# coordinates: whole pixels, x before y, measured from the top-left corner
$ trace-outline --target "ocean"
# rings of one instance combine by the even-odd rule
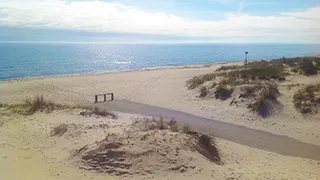
[[[248,60],[262,60],[286,57],[309,56],[320,55],[320,45],[292,44],[86,44],[32,43],[0,43],[0,80],[18,79],[23,78],[63,75],[122,71],[167,66],[176,66],[192,64],[200,64],[220,62],[242,61],[245,57],[245,51],[249,51]]]

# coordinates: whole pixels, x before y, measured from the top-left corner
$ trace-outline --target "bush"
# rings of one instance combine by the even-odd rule
[[[232,93],[233,93],[234,89],[231,87],[228,88],[226,85],[222,85],[220,84],[216,89],[214,93],[215,94],[215,98],[218,99],[225,100],[231,97]]]
[[[181,131],[186,134],[191,134],[192,132],[192,131],[189,125],[184,125],[181,127]]]
[[[200,94],[199,97],[203,97],[207,96],[208,92],[207,88],[204,86],[202,86],[200,90]]]
[[[279,98],[280,93],[276,84],[266,84],[268,85],[263,85],[259,91],[255,93],[255,96],[253,101],[249,104],[248,108],[252,109],[255,112],[264,117],[266,117],[277,111],[279,111],[282,107],[282,106],[277,100],[278,96]]]
[[[168,123],[169,129],[173,132],[178,132],[179,131],[179,127],[177,123],[174,119],[171,119]]]
[[[320,84],[316,84],[318,85],[310,85],[304,88],[303,88],[296,92],[293,98],[293,101],[296,108],[297,109],[302,113],[306,114],[309,113],[316,113],[318,112],[318,108],[320,105]]]
[[[317,74],[317,68],[314,66],[313,61],[309,60],[304,60],[300,63],[300,67],[304,74],[307,75],[313,75]]]

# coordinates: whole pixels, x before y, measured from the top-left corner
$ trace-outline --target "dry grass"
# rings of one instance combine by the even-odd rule
[[[181,131],[186,134],[192,134],[192,131],[190,126],[188,125],[184,125],[181,127]]]
[[[155,117],[147,118],[149,117],[146,117],[142,118],[136,118],[133,123],[132,126],[142,131],[161,130],[169,129],[173,131],[176,131],[177,127],[178,126],[176,121],[174,119],[170,118],[159,117]]]
[[[293,101],[295,106],[300,112],[305,114],[310,113],[316,113],[318,112],[318,108],[320,105],[320,84],[316,84],[318,85],[310,85],[304,88],[303,88],[296,92],[293,98]]]
[[[51,136],[61,136],[66,132],[68,131],[68,125],[66,124],[61,124],[57,126],[52,129],[50,133]]]
[[[48,113],[53,111],[54,110],[60,110],[64,109],[75,108],[70,106],[57,104],[50,101],[48,101],[44,100],[43,96],[37,96],[34,100],[26,99],[24,103],[20,104],[13,104],[3,106],[15,113],[17,113],[23,115],[32,115],[37,112],[46,112]]]
[[[203,97],[207,96],[208,92],[208,90],[206,86],[202,86],[200,89],[200,93],[199,97]]]
[[[256,112],[263,117],[266,117],[278,111],[282,108],[280,103],[277,100],[280,94],[277,84],[273,84],[272,83],[268,84],[255,87],[257,91],[251,95],[255,96],[254,97],[253,101],[248,105],[248,108],[252,109],[252,111]]]
[[[208,81],[211,81],[215,79],[216,75],[215,73],[209,73],[211,74],[199,75],[201,76],[196,76],[192,78],[186,82],[187,86],[189,89],[193,89],[203,84]]]
[[[218,149],[217,149],[213,138],[207,135],[198,133],[195,135],[194,135],[197,140],[197,143],[196,150],[205,157],[211,161],[216,163],[217,164],[222,164]]]
[[[110,117],[114,119],[117,119],[118,118],[117,115],[111,112],[105,111],[107,110],[102,110],[97,107],[93,107],[95,108],[89,109],[86,111],[80,112],[80,115],[85,116],[90,116],[94,115],[104,117]]]

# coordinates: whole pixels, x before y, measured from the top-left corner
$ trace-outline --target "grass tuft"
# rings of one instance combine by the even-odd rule
[[[53,102],[44,100],[43,96],[37,96],[34,100],[26,99],[24,103],[20,104],[14,104],[6,105],[6,107],[7,109],[19,114],[24,115],[32,115],[37,112],[39,111],[42,112],[46,112],[48,113],[53,111],[54,110],[60,110],[64,109],[73,108],[70,106],[62,105],[54,103]]]
[[[255,112],[256,112],[263,117],[266,117],[278,111],[282,108],[280,103],[278,103],[277,98],[278,98],[280,94],[277,84],[273,84],[272,83],[264,85],[263,85],[259,87],[256,87],[256,89],[261,89],[254,93],[254,100],[250,103],[248,107],[254,111]]]
[[[61,124],[53,128],[51,132],[50,133],[51,136],[61,136],[66,132],[68,131],[68,125],[66,124]]]
[[[318,112],[318,109],[320,105],[320,84],[316,84],[318,85],[309,85],[304,88],[301,89],[296,92],[293,98],[293,101],[296,108],[297,109],[302,113],[305,114],[312,113],[314,114]]]

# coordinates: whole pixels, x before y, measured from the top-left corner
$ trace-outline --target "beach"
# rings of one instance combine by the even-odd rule
[[[263,118],[244,107],[230,106],[230,100],[223,101],[210,98],[198,98],[198,89],[189,90],[186,86],[186,82],[192,77],[213,72],[223,65],[241,65],[240,62],[221,64],[193,65],[132,71],[83,75],[64,76],[2,81],[0,85],[0,103],[7,104],[14,104],[23,102],[27,98],[32,98],[42,95],[46,100],[61,104],[78,105],[93,103],[95,94],[108,93],[114,93],[115,100],[126,100],[175,110],[219,121],[285,136],[310,144],[320,145],[320,119],[318,115],[304,116],[296,110],[292,101],[293,94],[304,85],[320,83],[320,75],[310,77],[299,75],[290,75],[286,77],[286,81],[279,83],[280,94],[279,101],[284,107],[278,114]],[[21,163],[31,164],[38,161],[54,171],[54,173],[45,170],[42,175],[51,177],[47,179],[75,179],[106,178],[105,174],[80,171],[68,163],[68,152],[83,145],[79,142],[69,147],[65,147],[64,143],[71,140],[67,138],[61,139],[50,139],[50,143],[57,143],[56,148],[46,144],[48,137],[43,137],[54,124],[66,122],[73,124],[82,124],[78,120],[77,112],[55,111],[49,114],[37,113],[30,117],[9,114],[1,117],[4,122],[4,126],[0,127],[2,145],[0,149],[1,154],[7,154],[0,158],[0,167],[9,168],[4,165],[9,163],[13,167],[21,167],[20,161],[12,159],[11,155],[22,158]],[[202,168],[196,174],[193,169],[184,173],[166,172],[159,172],[146,176],[138,175],[133,177],[138,179],[213,179],[268,179],[320,179],[320,161],[296,157],[286,156],[254,148],[217,138],[216,143],[224,160],[223,166],[207,162],[203,159],[194,160],[194,166]],[[126,125],[136,115],[119,113],[119,120],[117,121],[106,118],[105,121],[109,126],[130,128]],[[7,170],[4,176],[7,179],[21,179],[22,177],[12,176],[19,170],[12,167],[11,171]],[[97,133],[90,138],[98,141],[101,134]],[[31,139],[34,139],[41,144],[26,143]],[[37,173],[37,168],[30,166],[32,172]],[[38,157],[38,150],[43,147],[43,152]],[[49,158],[47,162],[42,161],[44,156]],[[50,159],[52,154],[56,155],[56,159]],[[61,175],[57,175],[57,170],[61,171]],[[24,158],[31,155],[32,159]],[[30,138],[25,134],[31,133]],[[82,116],[81,121],[86,121]],[[6,141],[10,145],[4,145]],[[34,178],[40,177],[35,174]],[[25,150],[20,149],[27,146]],[[132,177],[128,176],[123,179]],[[94,121],[92,117],[90,121]]]

